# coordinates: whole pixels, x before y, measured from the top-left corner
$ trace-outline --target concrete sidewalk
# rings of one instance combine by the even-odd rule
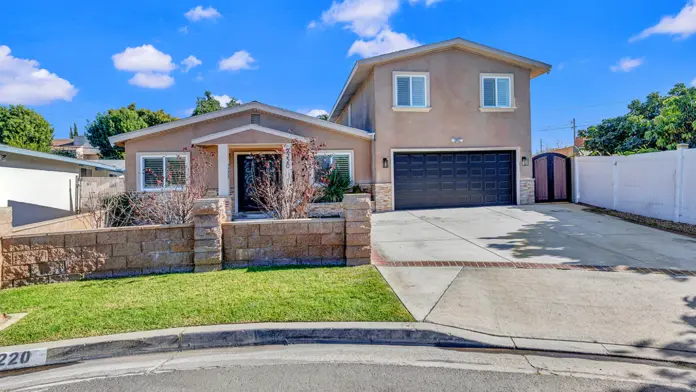
[[[423,321],[499,336],[510,336],[518,343],[528,339],[543,341],[574,341],[580,345],[600,343],[605,347],[616,346],[644,347],[665,352],[678,351],[696,353],[696,278],[634,273],[543,270],[402,267],[379,267],[380,271],[415,318]]]

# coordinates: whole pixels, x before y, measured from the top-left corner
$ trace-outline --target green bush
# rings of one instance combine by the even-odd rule
[[[333,170],[327,177],[327,181],[323,188],[321,202],[341,202],[345,193],[350,187],[350,179],[346,176],[342,174],[337,170]]]

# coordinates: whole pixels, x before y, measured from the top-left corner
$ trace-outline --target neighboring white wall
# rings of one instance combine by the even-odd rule
[[[590,157],[580,156],[573,158],[573,177],[574,201],[597,206],[650,217],[692,224],[696,224],[696,149],[682,150],[626,156],[598,157]]]
[[[13,206],[13,224],[18,226],[66,216],[74,213],[75,209],[77,173],[65,171],[51,171],[11,167],[0,167],[0,207]]]
[[[125,192],[125,177],[81,177],[78,184],[79,192],[79,204],[81,212],[88,210],[95,206],[95,198],[100,199],[104,196],[117,194]]]

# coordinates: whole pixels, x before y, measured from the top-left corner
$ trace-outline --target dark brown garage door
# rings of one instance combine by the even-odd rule
[[[480,151],[472,152],[394,153],[394,192],[396,209],[436,208],[473,206],[506,205],[515,203],[515,153],[511,151]]]

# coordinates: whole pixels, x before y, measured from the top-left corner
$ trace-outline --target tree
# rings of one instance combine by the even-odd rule
[[[678,143],[687,143],[692,147],[696,147],[696,132],[694,123],[696,119],[696,87],[688,87],[682,83],[678,83],[672,88],[665,97],[656,92],[649,94],[644,101],[634,100],[628,106],[629,112],[625,115],[603,120],[599,125],[590,127],[578,134],[587,139],[584,148],[593,154],[601,155],[626,154],[675,149]]]
[[[192,114],[192,116],[213,112],[222,109],[221,103],[214,97],[210,91],[204,91],[204,97],[196,97],[196,106]],[[231,98],[226,107],[228,108],[240,105],[239,101],[233,97],[229,97]]]
[[[52,144],[54,129],[39,113],[22,105],[11,105],[7,107],[0,106],[0,143],[6,144],[11,146],[44,152],[50,152]]]
[[[137,109],[134,103],[127,107],[123,107],[118,109],[110,109],[106,112],[102,113],[98,113],[94,121],[88,123],[86,130],[85,135],[92,145],[100,150],[100,156],[105,159],[123,159],[124,155],[124,150],[122,147],[112,146],[108,139],[111,136],[129,132],[172,121],[178,119],[161,110],[154,112],[147,109]]]
[[[73,125],[73,134],[71,138],[75,138],[75,137],[79,136],[79,132],[76,124],[75,122]]]
[[[684,143],[688,144],[691,148],[696,147],[696,87],[687,87],[682,83],[677,85],[669,92],[669,96],[664,101],[659,114],[654,120],[654,127],[646,134],[650,137],[654,138],[658,147],[664,149],[676,149],[677,144]]]
[[[329,120],[329,115],[327,114],[319,114],[321,115],[317,115],[316,118],[327,121]]]

